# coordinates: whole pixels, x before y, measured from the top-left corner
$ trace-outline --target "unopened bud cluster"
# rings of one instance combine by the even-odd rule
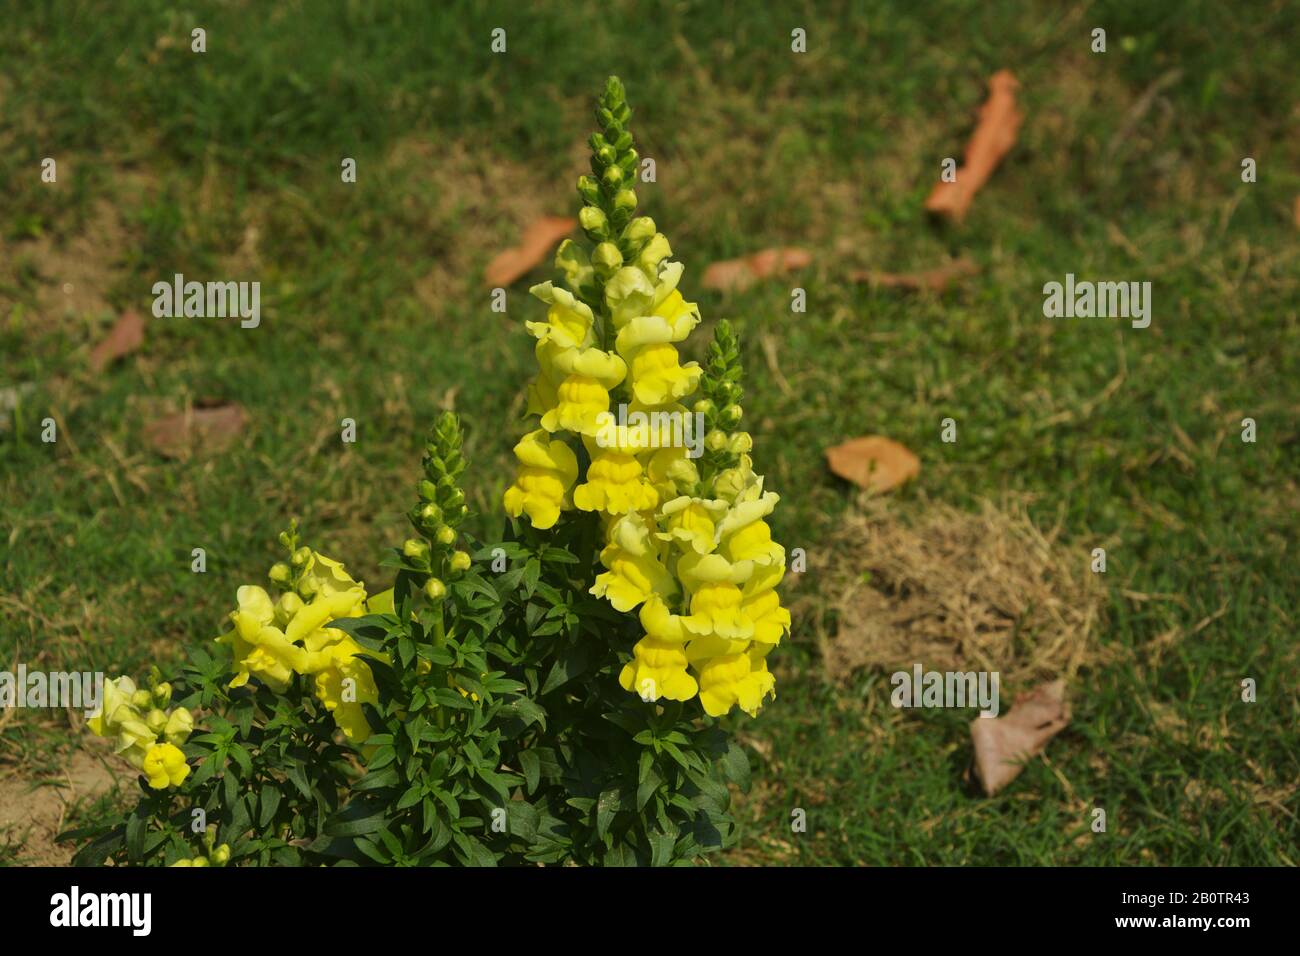
[[[611,76],[598,103],[596,119],[601,128],[589,138],[592,174],[580,177],[577,189],[585,205],[579,214],[579,222],[587,236],[595,245],[591,255],[591,262],[597,276],[603,282],[623,266],[635,262],[657,231],[654,221],[648,217],[634,217],[638,199],[632,186],[636,179],[639,155],[633,145],[633,136],[627,128],[631,115],[621,81]]]
[[[700,384],[703,397],[694,403],[693,410],[704,415],[705,435],[704,472],[710,475],[735,467],[743,456],[752,451],[752,437],[738,428],[744,413],[740,403],[744,392],[740,384],[743,370],[740,360],[739,340],[729,322],[722,319],[718,324],[704,364]]]
[[[425,596],[433,602],[441,601],[447,595],[444,579],[457,577],[469,569],[471,561],[468,552],[454,549],[458,538],[457,528],[469,512],[458,480],[466,465],[461,453],[462,437],[457,417],[448,411],[439,417],[428,443],[423,461],[424,476],[417,484],[419,503],[407,514],[419,537],[408,538],[403,547],[403,556],[415,567],[430,574],[424,586]]]

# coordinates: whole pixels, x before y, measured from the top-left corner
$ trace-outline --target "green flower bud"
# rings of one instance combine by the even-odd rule
[[[584,202],[590,205],[598,204],[600,195],[599,185],[595,179],[590,176],[584,175],[579,178],[577,189]]]
[[[467,552],[458,550],[453,553],[450,558],[449,565],[453,572],[463,572],[469,569],[471,565],[471,557]]]
[[[223,843],[213,851],[211,859],[212,863],[217,866],[225,866],[229,861],[231,857],[231,851],[229,845]]]
[[[142,689],[138,689],[131,695],[131,704],[138,710],[143,710],[152,706],[152,696],[149,691]]]
[[[417,487],[418,493],[421,499],[427,501],[433,501],[437,495],[437,487],[433,482],[427,479],[421,479]]]
[[[170,702],[172,694],[172,688],[170,684],[166,682],[160,682],[153,689],[153,698],[156,705],[161,708],[165,708]]]
[[[436,527],[441,521],[443,517],[443,511],[438,505],[432,502],[427,502],[420,510],[419,515],[422,523],[431,527]]]
[[[291,584],[292,574],[290,567],[286,564],[282,562],[278,562],[271,567],[269,574],[271,582],[281,587],[287,587]]]
[[[427,559],[429,552],[429,546],[424,540],[412,538],[405,541],[403,547],[403,552],[406,557],[414,560]]]
[[[619,190],[614,199],[614,208],[617,210],[622,210],[629,213],[635,209],[637,204],[637,198],[634,191],[628,188]]]
[[[705,438],[705,446],[708,450],[716,452],[725,449],[727,445],[727,437],[726,433],[718,429],[714,429],[707,434]]]
[[[694,412],[708,416],[714,413],[716,409],[715,405],[710,399],[704,398],[694,403],[693,408]]]
[[[592,263],[598,273],[605,275],[612,275],[623,263],[623,258],[616,245],[610,242],[601,242],[592,252]]]
[[[616,162],[618,158],[618,153],[612,146],[604,145],[595,151],[596,157],[601,164],[607,166]]]
[[[438,602],[444,599],[446,595],[446,588],[444,584],[440,579],[433,577],[427,581],[424,588],[425,594],[431,601]]]
[[[145,717],[145,723],[152,732],[156,734],[160,733],[166,725],[167,721],[167,715],[160,709],[154,708],[149,710]]]
[[[298,583],[297,588],[298,594],[305,600],[309,601],[315,596],[319,589],[319,585],[313,578],[304,576]]]
[[[602,176],[602,180],[605,185],[611,188],[615,188],[621,185],[625,178],[624,172],[618,165],[613,165],[606,168]]]
[[[653,219],[647,216],[642,216],[631,219],[623,231],[623,239],[629,243],[639,244],[650,240],[656,233],[656,225]]]
[[[457,535],[455,529],[447,525],[444,525],[437,530],[436,539],[439,544],[449,547],[455,543]]]
[[[190,865],[193,867],[207,867],[211,865],[209,861],[206,857],[200,856],[194,859]]]
[[[743,415],[743,410],[741,406],[736,404],[730,404],[723,408],[720,416],[721,420],[725,427],[733,427],[740,422]]]
[[[747,432],[740,431],[733,434],[728,441],[727,449],[730,453],[738,455],[746,454],[752,451],[753,445],[752,436]]]
[[[465,501],[463,492],[458,488],[454,488],[450,493],[445,496],[443,503],[444,507],[449,511],[454,513],[458,513],[457,509],[461,508]]]
[[[312,553],[310,548],[303,546],[294,551],[291,557],[291,563],[296,567],[305,568],[311,561],[312,557]]]
[[[596,206],[584,206],[579,213],[579,222],[584,231],[595,236],[603,236],[607,230],[608,220],[603,210]]]

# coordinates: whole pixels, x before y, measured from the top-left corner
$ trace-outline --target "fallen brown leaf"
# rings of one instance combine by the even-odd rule
[[[139,348],[143,344],[144,324],[143,318],[135,311],[128,311],[123,313],[105,338],[96,345],[89,358],[89,365],[92,371],[99,373],[119,358],[129,354]]]
[[[208,407],[195,407],[154,421],[146,426],[145,435],[148,443],[165,456],[175,458],[184,457],[195,444],[210,453],[219,452],[229,447],[241,433],[248,419],[245,409],[238,402]]]
[[[1038,686],[1026,695],[1017,699],[1011,711],[1004,716],[995,718],[976,717],[971,723],[971,735],[975,753],[975,773],[988,796],[994,795],[1018,776],[1029,759],[1042,752],[1049,740],[1069,723],[1071,716],[1064,680],[1059,679]]]
[[[758,280],[805,267],[812,263],[812,255],[807,251],[793,246],[763,250],[746,257],[713,263],[706,270],[702,279],[703,287],[728,291],[738,291],[749,287]]]
[[[918,457],[903,445],[882,436],[863,436],[825,450],[825,454],[830,468],[833,473],[862,487],[882,492],[898,487],[919,473],[920,463]]]
[[[959,222],[965,217],[975,195],[1015,143],[1023,117],[1016,104],[1016,94],[1019,84],[1011,72],[1004,69],[995,73],[989,80],[989,97],[980,109],[978,123],[965,149],[963,165],[956,171],[955,182],[939,182],[926,200],[925,207],[929,212],[949,217]]]
[[[485,270],[485,280],[490,288],[508,286],[529,272],[546,258],[557,243],[568,235],[575,228],[576,220],[566,217],[540,217],[525,228],[520,243],[516,246],[501,252],[490,261]]]
[[[929,290],[935,292],[943,292],[950,284],[979,272],[978,266],[971,260],[965,257],[961,257],[936,268],[921,272],[903,274],[865,271],[857,271],[850,274],[850,280],[875,286],[913,291]]]

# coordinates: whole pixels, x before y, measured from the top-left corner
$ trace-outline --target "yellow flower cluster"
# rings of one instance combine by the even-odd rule
[[[193,730],[193,717],[187,709],[178,706],[169,711],[165,710],[171,698],[170,684],[156,683],[152,690],[138,689],[130,678],[123,676],[105,682],[102,705],[97,714],[89,719],[88,727],[95,735],[115,739],[115,751],[144,773],[151,788],[158,789],[179,786],[189,774],[190,769],[180,748]]]
[[[711,434],[705,442],[737,451],[736,466],[703,478],[683,439],[697,420],[684,405],[700,383],[701,370],[695,362],[682,364],[677,347],[700,321],[699,310],[678,291],[683,265],[668,261],[670,246],[646,216],[629,223],[627,232],[650,235],[633,261],[606,270],[601,316],[575,294],[592,287],[593,268],[575,243],[566,240],[555,258],[569,290],[545,282],[531,291],[548,306],[546,321],[526,324],[535,339],[540,372],[529,393],[529,411],[539,416],[541,425],[517,444],[518,474],[503,498],[506,512],[515,517],[526,515],[535,528],[550,529],[569,510],[600,513],[604,527],[603,568],[591,590],[622,612],[638,611],[645,634],[619,677],[623,687],[648,699],[690,700],[698,695],[706,713],[719,717],[738,705],[752,716],[775,688],[764,659],[790,627],[790,617],[775,591],[785,569],[785,550],[773,541],[766,520],[779,500],[753,471],[748,434]],[[616,417],[610,410],[616,396],[624,400],[624,414]],[[589,463],[580,475],[579,442]]]
[[[298,574],[295,586],[274,600],[264,588],[250,585],[237,589],[238,608],[229,616],[234,627],[216,640],[230,648],[237,672],[230,686],[239,688],[253,676],[277,693],[285,691],[295,674],[313,677],[315,696],[323,703],[347,738],[358,745],[372,734],[361,705],[378,703],[378,691],[370,668],[361,656],[363,648],[342,631],[325,626],[335,619],[392,611],[391,589],[369,599],[363,584],[353,579],[340,563],[305,547],[294,552],[293,562]],[[280,564],[272,577],[288,584],[289,569]]]

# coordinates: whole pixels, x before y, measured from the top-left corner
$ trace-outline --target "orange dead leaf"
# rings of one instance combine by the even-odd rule
[[[912,291],[928,290],[935,292],[942,292],[950,285],[979,271],[978,266],[971,260],[965,257],[961,257],[938,267],[921,272],[901,274],[865,271],[857,271],[850,274],[850,280],[875,286]]]
[[[500,253],[492,259],[485,269],[485,279],[489,287],[503,287],[512,284],[542,262],[556,245],[572,231],[576,224],[574,219],[566,217],[541,217],[527,226],[518,245]]]
[[[89,364],[91,370],[97,373],[101,372],[117,359],[133,352],[143,344],[144,322],[141,316],[133,311],[124,312],[105,338],[98,343],[90,355]]]
[[[197,407],[153,421],[145,429],[146,440],[164,456],[175,458],[185,457],[193,446],[200,446],[203,451],[214,453],[222,451],[229,447],[241,433],[248,419],[245,409],[237,402],[207,407]]]
[[[939,182],[926,200],[925,207],[929,212],[949,217],[959,222],[965,217],[975,195],[1015,143],[1023,117],[1016,104],[1016,94],[1019,84],[1010,70],[1000,70],[992,76],[989,82],[990,95],[980,110],[977,126],[965,149],[963,165],[956,171],[955,182]]]
[[[1042,752],[1049,740],[1069,723],[1071,714],[1064,681],[1059,679],[1038,686],[1026,695],[1017,699],[1011,711],[1004,716],[995,718],[976,717],[971,723],[971,735],[975,753],[975,773],[987,795],[992,796],[1018,776],[1027,760]]]
[[[705,288],[732,291],[743,290],[758,280],[808,266],[812,261],[811,253],[799,248],[785,247],[764,250],[742,258],[713,263],[706,270],[701,280]]]
[[[830,468],[833,473],[862,487],[883,493],[897,487],[919,474],[920,464],[918,457],[903,445],[882,436],[863,436],[825,450],[825,454]]]

